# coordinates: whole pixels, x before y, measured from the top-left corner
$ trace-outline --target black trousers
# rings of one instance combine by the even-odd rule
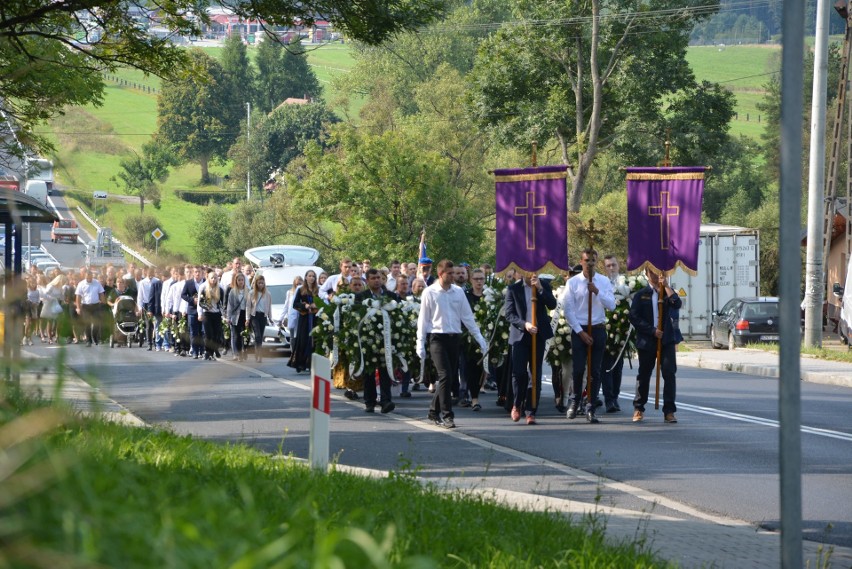
[[[546,342],[538,338],[536,344],[536,378],[531,377],[532,360],[532,336],[525,333],[520,341],[512,345],[512,382],[514,393],[514,407],[528,415],[535,415],[541,396],[542,365]],[[533,405],[532,395],[533,379],[536,383],[536,401]]]
[[[664,414],[677,412],[675,401],[676,393],[676,343],[661,346],[661,374],[664,381],[663,398],[664,402],[663,409]],[[652,350],[638,350],[639,367],[636,384],[636,395],[634,401],[634,408],[644,413],[649,394],[650,378],[656,367],[656,349]]]
[[[472,353],[462,353],[463,366],[461,371],[465,381],[465,393],[460,394],[463,397],[468,397],[468,393],[471,399],[478,399],[480,390],[480,385],[484,371],[482,359],[482,354],[470,352]]]
[[[191,349],[190,350],[191,354],[200,356],[204,354],[204,340],[201,321],[198,320],[198,312],[194,313],[187,313],[187,326],[189,333]]]
[[[84,326],[85,333],[89,342],[99,343],[100,339],[100,335],[102,310],[100,302],[91,304],[82,304],[81,309],[80,316]]]
[[[376,370],[367,370],[363,378],[364,380],[364,400],[367,407],[375,407],[377,400],[377,393],[375,375]],[[379,378],[380,401],[382,404],[391,402],[392,398],[391,393],[391,379],[385,367],[378,368]]]
[[[429,413],[430,417],[454,418],[452,403],[451,390],[453,379],[458,377],[458,369],[461,344],[461,334],[440,334],[432,333],[429,339],[429,348],[432,360],[435,366],[437,373],[436,387],[430,407]]]
[[[251,317],[250,321],[254,335],[255,351],[255,355],[261,355],[261,351],[264,333],[267,322],[267,318],[264,312],[257,312]],[[291,350],[292,348],[292,337],[291,339]]]
[[[593,343],[591,347],[591,373],[592,385],[587,385],[587,394],[588,398],[587,409],[593,409],[600,389],[601,381],[601,367],[606,344],[606,329],[600,326],[596,326],[592,328]],[[580,335],[572,331],[573,384],[573,401],[579,405],[582,399],[583,381],[586,370],[588,346],[580,339]]]
[[[606,406],[608,407],[617,402],[621,389],[624,362],[623,353],[619,355],[613,355],[607,350],[604,355],[601,372],[602,389]]]

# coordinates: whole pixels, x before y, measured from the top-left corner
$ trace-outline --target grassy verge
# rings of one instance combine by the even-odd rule
[[[45,410],[32,409],[32,402],[10,401],[0,409],[0,433],[7,456],[29,456],[5,482],[3,495],[15,497],[2,503],[4,521],[0,557],[13,565],[39,558],[50,566],[175,567],[423,567],[581,567],[585,568],[666,566],[633,544],[614,546],[603,543],[603,520],[588,519],[573,524],[553,513],[520,512],[479,497],[421,487],[410,472],[396,472],[384,479],[366,479],[338,472],[318,473],[284,456],[274,460],[244,445],[219,445],[156,430],[131,428],[95,420],[71,421],[26,444],[22,429],[33,431],[32,420]]]
[[[802,345],[801,350],[802,355],[830,361],[837,361],[841,362],[852,363],[852,352],[846,346],[841,349],[816,348]],[[755,343],[747,345],[750,348],[764,350],[764,351],[779,352],[780,348],[777,343]]]

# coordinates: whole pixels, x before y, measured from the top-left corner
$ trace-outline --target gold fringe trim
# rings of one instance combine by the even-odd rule
[[[649,261],[646,261],[638,267],[634,269],[628,269],[628,272],[641,274],[646,268],[657,274],[662,274],[666,276],[670,276],[675,273],[679,266],[684,272],[693,277],[698,275],[698,271],[685,266],[682,261],[678,260],[673,269],[666,271],[661,270]]]
[[[628,173],[625,180],[632,181],[648,181],[671,180],[701,180],[705,178],[705,172],[693,172],[691,173],[656,174],[648,173]]]
[[[551,274],[555,276],[568,276],[569,271],[561,269],[552,262],[548,262],[536,271],[529,271],[522,269],[515,263],[511,262],[508,266],[498,271],[495,270],[495,274],[502,277],[509,269],[514,269],[517,275],[527,276],[534,273],[539,275],[544,274]]]
[[[495,176],[495,182],[498,183],[508,182],[529,181],[544,180],[567,179],[567,171],[563,172],[551,172],[536,174],[510,175],[502,176]]]

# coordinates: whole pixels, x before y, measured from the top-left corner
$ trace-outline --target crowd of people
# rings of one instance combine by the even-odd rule
[[[263,361],[260,346],[266,325],[286,325],[290,332],[291,354],[287,364],[298,372],[309,370],[311,354],[318,350],[314,340],[319,311],[344,293],[359,303],[411,299],[418,307],[416,353],[424,365],[391,369],[379,364],[352,378],[341,368],[342,381],[335,383],[351,399],[364,399],[366,412],[393,412],[392,386],[398,384],[402,399],[423,388],[433,394],[427,418],[443,428],[455,427],[454,405],[480,411],[482,391],[496,391],[498,405],[504,408],[512,421],[534,425],[542,395],[541,382],[545,353],[553,340],[557,318],[568,323],[573,357],[570,366],[552,365],[553,393],[556,408],[571,420],[583,415],[590,424],[600,423],[597,409],[618,414],[625,348],[636,347],[639,363],[632,421],[643,421],[648,397],[650,376],[657,361],[657,343],[661,344],[660,367],[665,381],[663,414],[666,423],[676,423],[676,343],[682,339],[673,321],[682,301],[663,278],[649,273],[647,286],[630,296],[630,321],[636,337],[608,351],[608,320],[616,304],[614,291],[620,277],[618,260],[611,254],[604,258],[604,273],[597,272],[597,253],[590,248],[582,252],[581,263],[568,275],[516,275],[511,268],[498,277],[487,263],[474,267],[444,259],[433,268],[432,260],[423,256],[418,263],[391,262],[388,267],[376,268],[366,259],[359,263],[342,258],[338,274],[308,272],[294,281],[286,299],[286,311],[273,323],[272,302],[263,274],[237,256],[226,267],[176,266],[163,269],[108,266],[42,274],[35,269],[23,277],[26,292],[19,295],[23,326],[22,344],[68,342],[88,345],[138,343],[148,349],[211,362],[229,356],[234,361],[245,361],[251,351],[256,362]],[[500,316],[508,326],[508,340],[495,355],[494,335],[485,336],[473,314],[489,290],[501,295]],[[665,290],[662,304],[656,296]]]

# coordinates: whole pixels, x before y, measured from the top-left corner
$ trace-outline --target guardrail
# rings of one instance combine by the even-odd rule
[[[123,244],[120,240],[113,238],[113,240],[119,244],[123,252],[133,257],[150,268],[156,265],[149,261],[139,253]],[[93,219],[79,206],[77,206],[77,210],[84,218],[87,222],[95,228],[96,232],[101,228],[94,219]]]

